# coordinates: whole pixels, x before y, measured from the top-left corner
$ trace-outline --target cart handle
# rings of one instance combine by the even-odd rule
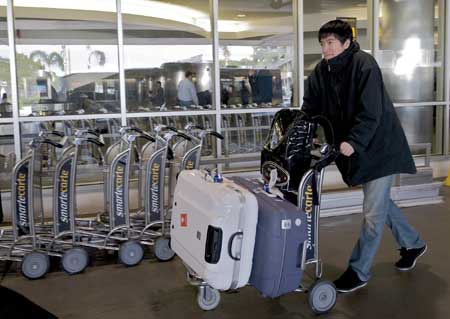
[[[206,133],[209,135],[211,135],[221,140],[225,139],[223,138],[225,137],[221,134],[215,131],[207,131]]]
[[[106,145],[97,139],[92,138],[88,138],[84,141],[95,144],[98,146],[103,146]]]

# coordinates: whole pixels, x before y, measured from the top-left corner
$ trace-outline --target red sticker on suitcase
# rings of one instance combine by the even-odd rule
[[[180,226],[183,227],[187,227],[187,213],[182,213],[180,219]]]

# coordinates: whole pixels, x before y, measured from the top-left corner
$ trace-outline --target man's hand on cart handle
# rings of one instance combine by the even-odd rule
[[[340,153],[344,155],[345,156],[349,157],[350,156],[355,152],[353,147],[347,142],[342,142],[340,145]]]

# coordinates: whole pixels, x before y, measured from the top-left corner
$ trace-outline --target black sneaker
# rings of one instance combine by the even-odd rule
[[[348,267],[348,268],[338,279],[334,281],[334,285],[335,285],[337,291],[341,293],[346,293],[355,291],[367,285],[367,281],[364,281],[360,280],[356,272],[350,267]]]
[[[407,271],[411,270],[415,267],[417,259],[423,255],[424,255],[427,250],[427,245],[424,246],[420,248],[415,248],[409,249],[402,247],[400,250],[401,259],[397,262],[395,264],[398,270],[403,271]]]

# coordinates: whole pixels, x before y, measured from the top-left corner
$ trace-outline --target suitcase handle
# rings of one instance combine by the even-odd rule
[[[238,256],[233,256],[232,249],[233,242],[235,238],[235,237],[239,236],[243,236],[243,232],[236,232],[230,237],[228,245],[228,253],[230,257],[231,258],[236,261],[240,261],[240,255]]]

